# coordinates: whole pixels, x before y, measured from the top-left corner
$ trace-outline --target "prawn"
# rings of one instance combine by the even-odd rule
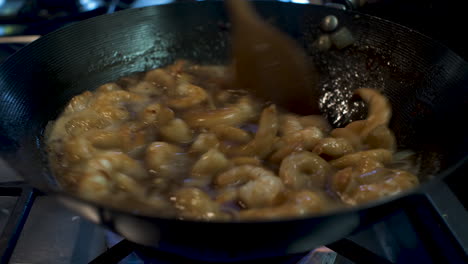
[[[111,82],[112,83],[107,83],[102,85],[98,87],[96,91],[99,92],[106,92],[113,91],[122,90],[122,86],[121,88],[117,83]]]
[[[239,100],[238,103],[229,107],[206,111],[200,110],[187,112],[183,114],[183,119],[192,127],[200,128],[209,127],[213,127],[217,125],[222,125],[237,126],[246,123],[255,117],[256,113],[256,110],[251,99],[244,97]]]
[[[276,108],[273,104],[263,110],[261,115],[258,129],[255,136],[251,141],[244,145],[237,146],[231,145],[222,145],[223,149],[223,152],[230,156],[255,156],[261,158],[263,158],[270,154],[273,149],[276,136],[278,129],[278,124]]]
[[[387,126],[391,118],[392,112],[391,105],[387,98],[375,89],[365,88],[361,88],[354,91],[358,95],[367,103],[369,109],[368,111],[368,115],[365,121],[365,126],[362,131],[361,134],[362,137],[366,137],[370,132],[378,126],[383,125]]]
[[[144,102],[145,98],[137,94],[122,90],[115,90],[117,91],[102,92],[96,94],[96,98],[90,103],[89,107],[93,110],[100,116],[106,119],[115,121],[120,120],[125,120],[129,118],[130,114],[128,110],[124,107],[124,103],[139,103]]]
[[[71,114],[83,111],[84,110],[88,107],[89,103],[92,99],[93,97],[93,93],[89,91],[85,91],[85,92],[72,98],[71,100],[66,107],[64,111],[65,114]]]
[[[248,208],[254,208],[270,206],[274,204],[285,188],[281,180],[272,172],[261,167],[249,165],[244,165],[232,168],[218,175],[215,179],[215,184],[219,187],[235,187],[239,186],[237,189],[237,195],[240,202]]]
[[[324,138],[319,141],[315,147],[314,147],[312,152],[316,153],[318,155],[324,155],[335,159],[347,154],[353,153],[354,152],[354,148],[346,139],[342,138]]]
[[[299,131],[303,129],[303,127],[299,120],[299,119],[300,118],[295,115],[287,114],[288,115],[283,115],[279,117],[280,123],[279,129],[280,135],[284,136],[292,134]]]
[[[201,178],[205,179],[209,182],[211,182],[211,178],[215,175],[224,170],[230,165],[229,161],[226,158],[223,153],[222,153],[216,149],[211,149],[200,157],[198,161],[194,165],[191,172],[192,178],[200,179]]]
[[[197,137],[192,144],[190,148],[190,152],[193,152],[204,153],[211,149],[217,148],[220,144],[219,140],[218,139],[215,134],[211,133],[202,133],[197,136]]]
[[[177,166],[177,160],[180,153],[182,153],[182,149],[180,147],[163,142],[153,142],[147,147],[144,161],[147,168],[152,172],[159,176],[164,178],[173,176]]]
[[[303,116],[299,117],[299,123],[300,123],[302,127],[315,127],[319,128],[323,132],[327,133],[331,130],[331,126],[325,117],[321,115],[311,115],[307,116]]]
[[[365,139],[364,142],[365,143],[371,148],[380,148],[387,149],[391,151],[395,151],[396,149],[396,140],[395,136],[391,130],[386,126],[384,125],[380,125],[371,131]]]
[[[324,134],[319,128],[315,127],[307,127],[309,128],[302,129],[291,134],[285,136],[281,139],[282,143],[279,144],[279,147],[273,154],[270,158],[271,161],[277,163],[281,162],[285,157],[294,152],[306,150],[310,150],[323,138]]]
[[[175,115],[173,111],[169,108],[160,104],[161,103],[155,103],[145,107],[139,114],[139,120],[145,124],[147,125],[152,124],[160,126],[163,126],[170,122],[170,121],[174,119]]]
[[[360,161],[364,159],[373,159],[384,164],[390,163],[393,159],[391,151],[384,149],[374,149],[372,150],[362,151],[349,154],[343,156],[337,159],[330,161],[330,165],[337,168],[344,168],[352,166],[356,164]]]
[[[192,131],[186,123],[181,119],[176,118],[172,120],[167,124],[159,129],[162,137],[166,140],[171,142],[180,143],[187,143],[191,141],[192,141],[193,136],[193,132]]]
[[[320,188],[324,187],[328,176],[332,171],[332,167],[324,159],[313,153],[304,151],[302,152],[293,153],[285,158],[281,163],[279,171],[279,176],[286,186],[296,190],[306,188]]]
[[[249,133],[239,128],[231,126],[223,125],[216,125],[218,126],[214,126],[211,130],[219,139],[224,140],[230,141],[238,143],[246,143],[252,140],[252,139]]]
[[[146,179],[149,175],[141,164],[123,153],[113,152],[104,152],[97,155],[93,158],[87,161],[83,175],[79,180],[78,187],[78,192],[85,197],[91,199],[97,199],[110,194],[117,189],[126,190],[136,195],[140,195],[144,193],[144,188],[138,184],[136,180]]]
[[[388,196],[393,195],[412,188],[418,185],[419,181],[416,176],[408,172],[400,170],[395,170],[384,168],[382,164],[374,161],[362,160],[361,162],[352,167],[348,167],[339,171],[332,177],[331,184],[331,188],[341,199],[344,203],[351,205],[356,205],[369,202],[375,200]]]
[[[198,86],[188,83],[183,82],[177,85],[176,89],[176,93],[178,98],[169,99],[168,104],[169,106],[175,109],[185,109],[193,107],[198,105],[204,102],[208,99],[208,95],[204,89]]]
[[[135,85],[128,87],[127,90],[131,92],[136,94],[140,94],[146,96],[161,96],[164,92],[161,88],[156,86],[154,83],[146,81],[141,81]]]
[[[176,81],[175,79],[170,73],[163,69],[153,69],[155,70],[148,71],[145,75],[143,79],[145,81],[153,84],[157,87],[161,89],[167,90],[171,90],[175,88],[176,86]]]
[[[219,204],[212,200],[206,193],[201,190],[197,188],[191,187],[186,187],[178,190],[174,192],[170,199],[173,203],[175,207],[179,212],[179,216],[183,219],[202,220],[228,220],[230,216],[221,211]]]

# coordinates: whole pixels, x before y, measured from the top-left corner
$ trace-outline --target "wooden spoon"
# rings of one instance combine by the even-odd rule
[[[309,114],[318,113],[318,77],[313,67],[304,52],[296,42],[261,19],[247,0],[226,0],[225,2],[230,15],[233,26],[233,45],[232,50],[234,74],[237,85],[241,88],[252,92],[257,96],[277,104],[291,111],[301,114]]]

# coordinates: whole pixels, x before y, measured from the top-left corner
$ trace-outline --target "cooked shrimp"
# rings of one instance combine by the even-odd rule
[[[117,84],[113,82],[109,83],[107,83],[102,85],[98,87],[96,91],[99,92],[105,92],[121,90],[122,88]]]
[[[191,187],[187,188],[187,187],[175,191],[173,195],[170,199],[174,204],[175,208],[179,211],[180,218],[184,219],[201,220],[228,220],[229,216],[221,211],[220,206],[214,201],[205,193],[201,190],[196,188]]]
[[[204,153],[211,149],[217,148],[220,144],[218,139],[215,134],[211,133],[202,133],[197,136],[197,137],[191,146],[190,151],[191,152],[195,152]]]
[[[223,152],[227,153],[230,156],[253,156],[263,158],[270,154],[273,149],[276,136],[278,128],[278,123],[276,109],[275,105],[271,105],[263,110],[260,120],[258,129],[256,134],[254,138],[248,143],[244,145],[239,146],[229,145],[224,145]]]
[[[378,126],[370,132],[364,141],[369,147],[370,148],[380,148],[387,149],[391,151],[395,151],[396,149],[396,141],[395,137],[393,133],[387,126],[381,125],[379,126]]]
[[[279,176],[286,186],[296,190],[306,188],[323,188],[326,182],[328,176],[332,170],[331,166],[323,159],[314,153],[303,151],[305,152],[300,152],[294,153],[286,157],[281,163],[279,171]]]
[[[118,189],[125,190],[136,195],[142,195],[145,189],[137,183],[134,179],[143,179],[149,177],[142,165],[124,154],[116,152],[103,152],[88,161],[83,172],[83,176],[78,179],[79,182],[77,191],[86,198],[93,199],[98,199],[110,195],[113,191],[117,191]]]
[[[387,98],[375,89],[365,88],[361,88],[354,91],[368,104],[368,115],[366,119],[366,123],[365,127],[361,133],[361,136],[364,137],[368,135],[370,131],[374,130],[378,126],[383,125],[387,126],[390,120],[392,112],[391,105]]]
[[[343,128],[339,128],[333,129],[330,133],[331,136],[335,138],[343,138],[352,145],[355,150],[361,149],[362,145],[362,142],[363,138],[361,137],[361,133],[363,130],[366,124],[366,120],[358,120],[360,121],[356,121],[352,122],[345,127]]]
[[[304,129],[299,120],[299,117],[295,115],[287,114],[288,115],[283,115],[279,117],[280,124],[279,129],[280,135],[289,135]]]
[[[331,186],[332,190],[336,192],[343,202],[350,205],[355,205],[364,203],[382,198],[386,196],[393,195],[412,188],[418,184],[418,178],[409,172],[398,170],[392,170],[384,168],[379,165],[372,165],[368,166],[367,171],[363,171],[362,168],[349,167],[338,172],[332,177]]]
[[[178,165],[176,161],[177,161],[178,155],[183,151],[180,147],[163,142],[154,142],[147,147],[145,158],[145,164],[148,169],[153,171],[157,175],[163,177],[171,177],[176,169],[178,168],[174,168]]]
[[[160,126],[166,125],[169,121],[173,120],[175,115],[173,111],[169,108],[159,103],[156,103],[149,105],[143,109],[143,110],[139,115],[140,120],[145,124],[152,124]]]
[[[155,135],[154,131],[145,128],[136,123],[132,123],[128,122],[119,128],[118,133],[120,136],[120,146],[123,151],[127,152],[133,152],[137,149],[143,150],[142,148],[149,144],[155,139]]]
[[[119,148],[125,152],[131,152],[138,148],[142,147],[154,140],[154,133],[151,133],[151,130],[145,129],[134,123],[127,123],[116,130],[91,130],[82,136],[91,143],[94,148],[101,149],[119,149]]]
[[[226,108],[222,108],[214,110],[202,111],[199,110],[188,112],[183,115],[183,119],[192,127],[213,127],[217,125],[222,125],[237,126],[246,123],[255,117],[256,113],[255,107],[250,99],[246,97],[241,98],[237,104]]]
[[[220,204],[232,203],[236,203],[238,199],[238,189],[235,187],[230,187],[226,188],[219,190],[217,195],[215,199],[216,202]]]
[[[363,174],[370,171],[374,170],[378,168],[384,168],[384,164],[383,163],[371,158],[365,158],[356,163],[353,167],[356,172]]]
[[[145,81],[141,81],[135,85],[128,87],[127,90],[134,93],[143,95],[148,96],[159,96],[163,94],[164,93],[163,89],[162,89],[155,84],[151,82]]]
[[[372,150],[362,151],[350,154],[348,154],[330,162],[331,165],[337,168],[344,168],[352,166],[356,164],[360,161],[364,159],[373,159],[384,164],[386,164],[392,161],[392,152],[388,150],[384,149],[374,149]]]
[[[170,99],[168,102],[169,106],[176,109],[186,109],[200,104],[207,100],[208,96],[205,90],[198,86],[191,84],[183,82],[183,83],[178,84],[176,88],[176,92],[177,98]]]
[[[117,148],[121,146],[122,144],[122,137],[117,131],[103,130],[92,130],[87,133],[86,138],[94,147],[102,149],[108,149]]]
[[[324,155],[335,159],[347,154],[354,152],[354,148],[353,147],[346,139],[342,138],[322,138],[313,149],[313,152],[319,155]]]
[[[249,165],[244,165],[232,168],[225,172],[219,174],[215,180],[215,184],[220,187],[237,186],[241,185],[238,189],[238,195],[239,199],[246,207],[251,208],[270,206],[274,204],[279,195],[283,192],[284,186],[280,179],[272,172],[263,168]]]
[[[231,126],[223,125],[216,125],[218,126],[214,126],[211,130],[219,139],[224,140],[230,141],[238,143],[246,143],[252,140],[252,139],[249,133],[239,128]]]
[[[112,192],[113,185],[109,178],[105,174],[101,172],[96,172],[94,173],[86,173],[81,176],[78,182],[77,187],[77,191],[79,195],[86,199],[94,200],[99,201],[102,199],[108,198]]]
[[[233,165],[237,166],[244,165],[261,166],[261,160],[255,157],[244,157],[240,156],[242,157],[235,157],[230,160],[231,161]]]
[[[116,90],[118,91],[113,91],[97,93],[95,99],[90,103],[90,107],[99,115],[107,119],[112,120],[125,120],[129,118],[130,114],[123,104],[128,103],[133,103],[144,102],[145,98],[137,94],[122,90]]]
[[[176,143],[187,143],[191,141],[192,141],[193,136],[193,132],[192,131],[185,122],[181,119],[176,118],[176,119],[171,120],[168,124],[160,128],[160,131],[161,135],[165,140]]]
[[[211,178],[215,175],[223,171],[229,166],[229,162],[226,158],[223,153],[222,153],[216,149],[211,149],[200,157],[198,161],[194,165],[192,169],[191,174],[193,178],[201,178],[205,179],[209,182],[211,182]]]
[[[303,128],[304,127],[315,127],[319,128],[323,132],[327,133],[331,130],[331,126],[325,117],[324,117],[320,115],[308,115],[310,116],[305,116],[299,117],[299,121]]]
[[[72,98],[71,100],[66,107],[64,111],[65,114],[69,114],[76,113],[82,111],[87,108],[89,103],[92,99],[94,94],[89,91],[87,91],[83,93]]]
[[[147,173],[143,166],[137,161],[131,158],[127,155],[122,153],[108,151],[110,152],[104,152],[97,155],[92,159],[88,161],[88,165],[85,167],[90,171],[99,171],[104,172],[112,178],[116,173],[121,173],[136,179],[144,179],[148,177]]]
[[[289,135],[284,136],[281,141],[283,141],[277,151],[276,150],[270,158],[271,162],[277,163],[281,162],[285,157],[294,152],[306,150],[312,150],[315,145],[323,138],[324,134],[319,128],[315,127],[310,127],[295,132]]]
[[[71,137],[64,141],[63,146],[64,156],[66,161],[73,163],[84,161],[93,158],[97,151],[90,141],[83,137]]]
[[[100,117],[97,113],[90,111],[85,110],[72,118],[64,121],[66,122],[63,127],[68,135],[74,136],[78,136],[92,129],[103,129],[113,124],[110,120]],[[56,129],[59,130],[61,129],[61,122],[56,122],[54,130]],[[58,131],[54,132],[58,134]]]
[[[147,72],[144,77],[144,81],[149,82],[155,85],[159,88],[166,90],[170,90],[175,89],[176,85],[176,81],[174,77],[165,70],[163,69],[156,69]]]

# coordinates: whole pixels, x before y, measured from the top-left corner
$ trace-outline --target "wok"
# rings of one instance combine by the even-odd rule
[[[56,118],[66,104],[73,96],[125,75],[165,65],[180,57],[202,63],[227,63],[230,37],[223,2],[200,2],[195,3],[181,3],[128,10],[94,18],[63,28],[45,36],[27,46],[6,60],[0,67],[0,155],[34,187],[56,197],[66,205],[93,222],[103,225],[134,242],[191,258],[206,260],[240,260],[302,252],[337,240],[387,215],[430,188],[436,188],[442,178],[460,166],[467,158],[467,126],[461,125],[467,113],[468,93],[468,64],[447,48],[412,30],[375,17],[325,7],[274,2],[257,2],[256,7],[262,16],[298,41],[312,56],[321,75],[321,109],[336,127],[365,115],[365,107],[349,98],[353,89],[360,87],[371,87],[381,89],[391,101],[394,111],[391,126],[397,136],[399,147],[416,150],[421,167],[422,186],[413,191],[362,206],[301,219],[249,222],[202,222],[157,218],[106,207],[80,199],[60,190],[48,168],[42,137],[47,122]],[[312,44],[320,34],[319,24],[324,17],[331,14],[337,16],[341,26],[345,26],[352,32],[355,42],[352,46],[319,53]]]

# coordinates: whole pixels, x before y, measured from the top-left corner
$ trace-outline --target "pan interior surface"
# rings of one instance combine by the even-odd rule
[[[258,11],[273,24],[297,40],[309,53],[311,59],[316,63],[321,76],[321,108],[334,126],[342,126],[353,120],[362,119],[367,114],[363,103],[352,99],[352,90],[362,87],[376,88],[388,97],[393,107],[391,129],[395,132],[400,148],[417,151],[422,172],[420,176],[422,182],[457,165],[459,161],[467,156],[468,143],[466,126],[462,126],[464,117],[468,114],[468,64],[457,55],[443,46],[409,29],[374,17],[322,7],[266,2],[257,2]],[[43,37],[18,52],[0,66],[0,155],[29,182],[34,186],[43,190],[56,190],[57,186],[49,170],[42,140],[44,129],[49,121],[54,120],[73,96],[123,76],[166,65],[181,58],[204,64],[222,64],[228,62],[229,40],[229,26],[222,3],[216,2],[202,3],[185,3],[134,9],[94,18],[59,30]],[[318,52],[313,44],[322,33],[319,27],[321,20],[331,13],[338,18],[340,27],[345,27],[352,33],[355,43],[343,49],[333,48],[329,51]],[[352,227],[357,222],[352,219]]]

